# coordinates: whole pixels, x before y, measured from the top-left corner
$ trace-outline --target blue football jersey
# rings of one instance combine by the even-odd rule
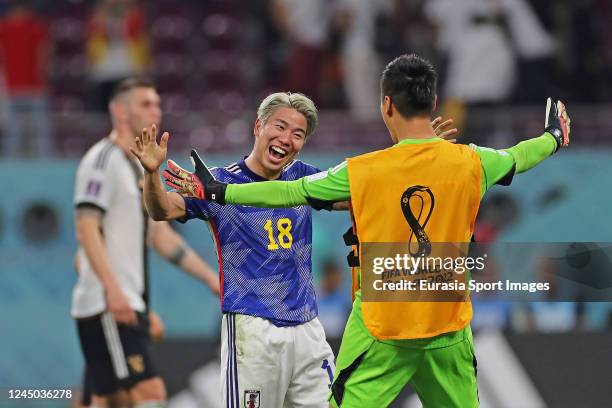
[[[207,221],[216,246],[221,284],[222,311],[252,315],[267,319],[277,326],[291,326],[307,322],[318,316],[316,297],[312,279],[311,249],[312,245],[312,210],[310,206],[272,209],[220,204],[194,198],[185,198],[186,216],[184,220],[198,218]],[[244,160],[221,168],[212,168],[211,172],[217,180],[227,183],[249,183],[267,180],[250,171]],[[296,159],[284,168],[278,180],[289,181],[320,172],[320,170]]]

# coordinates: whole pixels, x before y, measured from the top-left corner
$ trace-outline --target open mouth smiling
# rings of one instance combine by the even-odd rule
[[[287,156],[288,152],[285,150],[277,146],[271,146],[270,145],[269,150],[270,155],[276,159],[281,160],[285,158]]]

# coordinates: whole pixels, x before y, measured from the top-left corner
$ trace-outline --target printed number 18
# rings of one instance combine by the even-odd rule
[[[279,243],[281,247],[287,249],[291,248],[293,242],[293,238],[291,234],[292,223],[289,218],[282,218],[277,221],[276,225],[278,232],[278,237],[277,235],[278,244],[274,236],[274,232],[271,219],[267,220],[264,226],[264,228],[268,233],[269,242],[268,246],[268,250],[275,250],[279,249]]]

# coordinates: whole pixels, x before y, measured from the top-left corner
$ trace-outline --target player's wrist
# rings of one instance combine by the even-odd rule
[[[144,170],[145,176],[157,176],[159,179],[160,173],[160,169],[161,165],[156,168],[152,169],[150,169],[148,168],[143,166]]]
[[[570,124],[570,119],[565,108],[565,106],[561,101],[553,102],[552,98],[548,98],[547,100],[545,120],[545,132],[549,133],[555,140],[557,144],[555,152],[559,150],[559,148],[567,146],[569,144]]]
[[[110,297],[118,296],[123,294],[121,288],[118,283],[115,279],[108,279],[108,278],[102,282],[105,296]]]
[[[194,174],[203,187],[203,194],[205,199],[209,201],[213,201],[219,204],[223,205],[226,203],[225,199],[227,184],[216,180],[210,171],[206,166],[198,154],[196,150],[192,150],[190,155],[195,169]]]
[[[561,129],[557,127],[553,126],[550,126],[545,129],[545,132],[553,138],[555,142],[555,151],[553,152],[557,152],[562,145],[563,143],[563,133]]]
[[[205,199],[209,201],[213,201],[217,203],[222,205],[226,204],[225,197],[228,184],[214,180],[208,182],[204,187],[204,191]]]

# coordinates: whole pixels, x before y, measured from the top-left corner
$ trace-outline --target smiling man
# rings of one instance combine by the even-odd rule
[[[394,146],[348,159],[326,172],[291,182],[270,182],[247,185],[226,185],[207,174],[204,162],[196,162],[196,174],[201,183],[191,189],[212,202],[273,208],[307,204],[313,199],[337,201],[351,199],[354,235],[359,246],[359,261],[365,266],[364,245],[398,243],[409,250],[414,241],[419,247],[439,243],[469,243],[473,235],[474,224],[483,195],[496,184],[509,185],[514,175],[526,172],[569,144],[570,119],[563,103],[548,97],[543,134],[503,150],[452,144],[441,139],[429,121],[436,104],[437,73],[429,62],[413,54],[400,56],[388,64],[381,76],[380,111]],[[361,278],[371,274],[357,269],[354,276],[354,304],[346,325],[337,361],[337,369],[330,395],[330,407],[387,407],[409,383],[425,407],[464,408],[479,406],[476,375],[476,362],[470,325],[472,310],[470,301],[450,302],[447,298],[425,301],[367,298]],[[168,182],[177,183],[182,181],[167,177]],[[430,215],[419,216],[427,207]]]
[[[224,406],[300,407],[325,407],[333,372],[334,357],[319,320],[312,278],[311,252],[312,232],[311,206],[305,205],[284,209],[262,209],[239,206],[224,206],[201,199],[183,197],[176,192],[165,192],[160,180],[159,167],[165,160],[169,134],[163,134],[159,147],[156,143],[142,143],[155,138],[155,130],[145,131],[134,152],[138,156],[146,171],[144,193],[148,213],[156,220],[177,219],[181,221],[197,218],[207,221],[217,248],[221,281],[222,320],[222,363],[221,380]],[[292,181],[319,172],[317,168],[295,159],[317,126],[317,113],[314,103],[304,95],[297,93],[274,93],[265,98],[259,107],[254,128],[254,145],[250,154],[244,159],[221,168],[210,169],[216,178],[231,185],[272,180]],[[170,160],[169,169],[176,173],[185,172]]]

